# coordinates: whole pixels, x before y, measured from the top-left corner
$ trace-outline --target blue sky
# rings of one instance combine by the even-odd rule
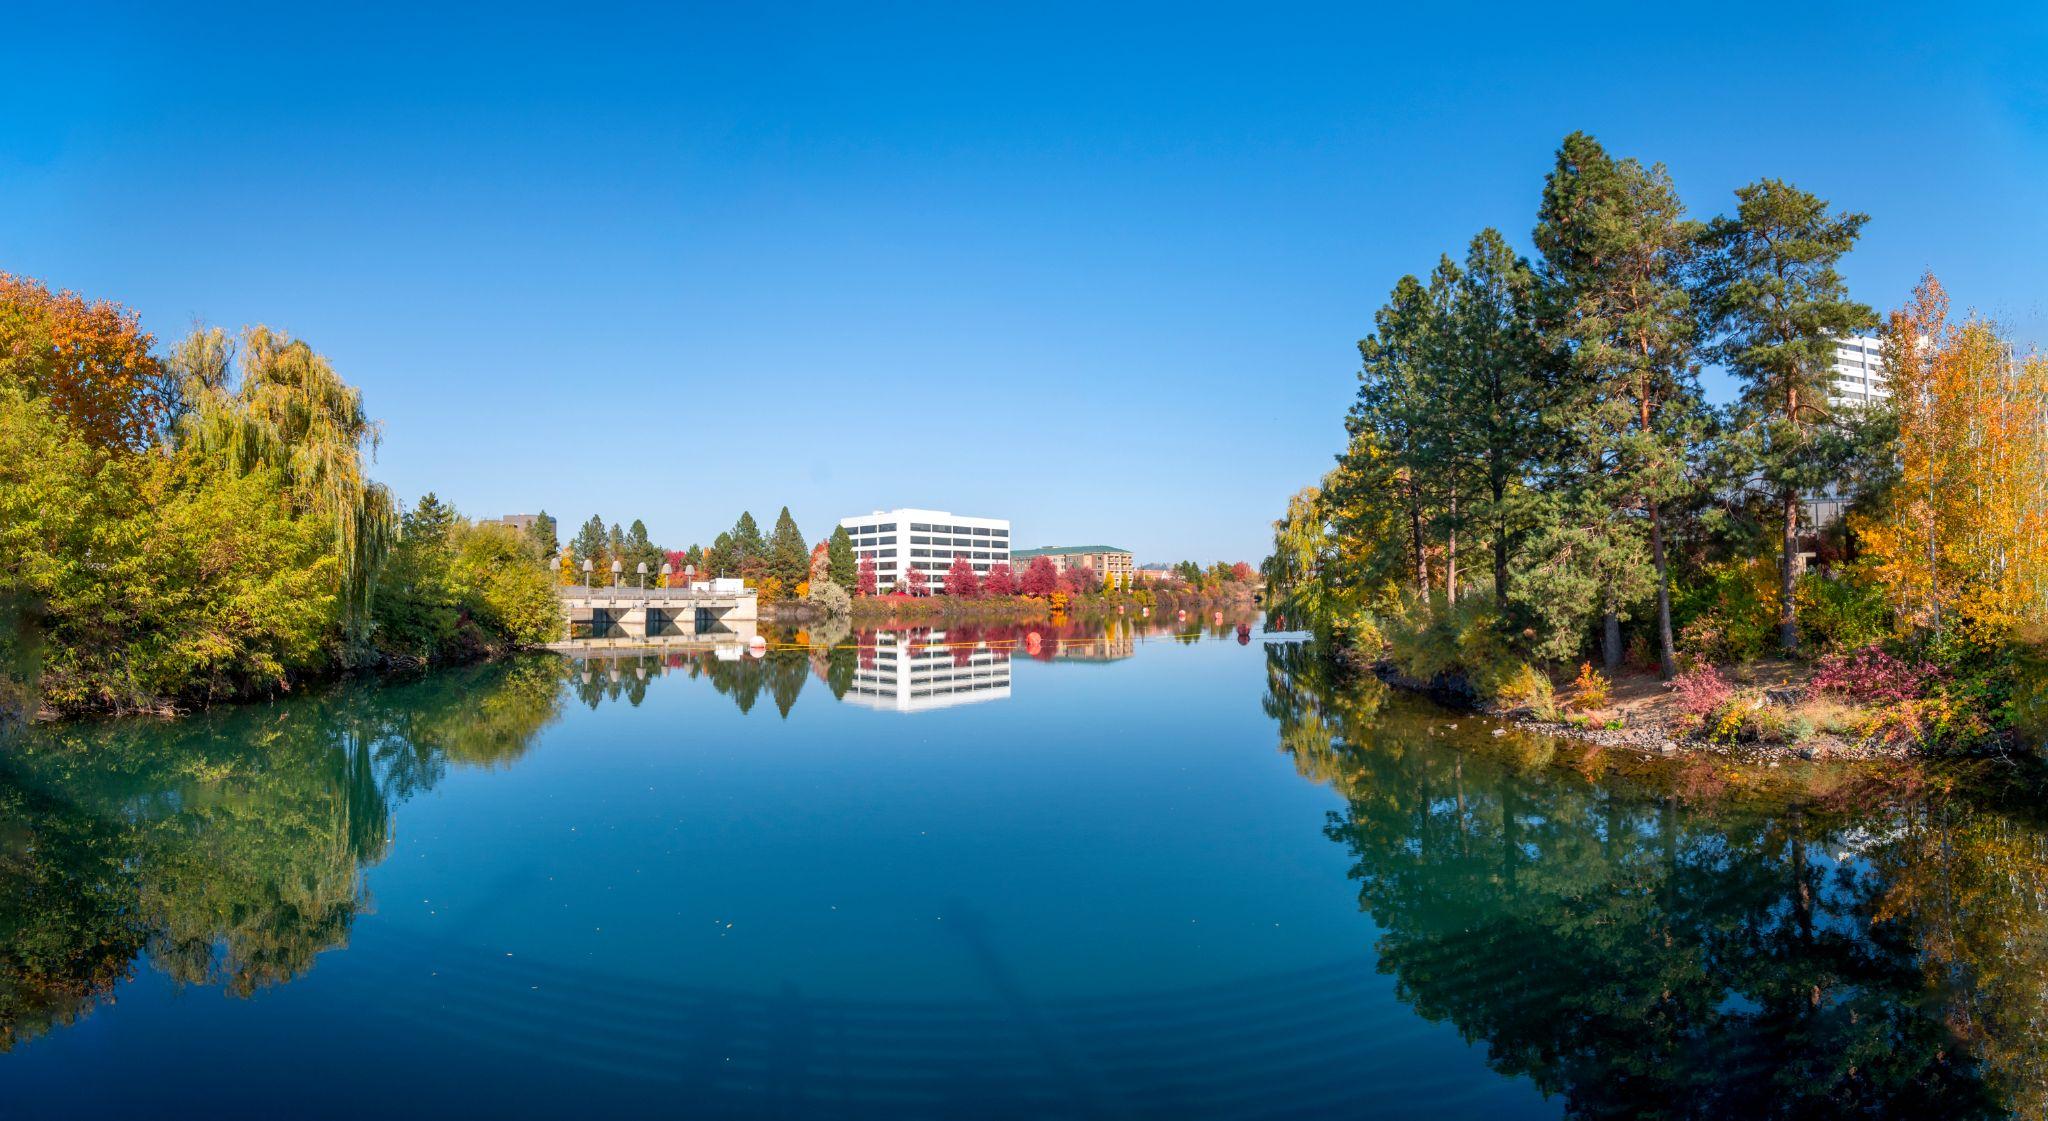
[[[1720,212],[1736,185],[1780,176],[1873,217],[1845,270],[1859,298],[1894,306],[1925,268],[2032,344],[2047,334],[2048,18],[2042,6],[1696,5],[1113,6],[710,5],[692,8],[327,6],[324,12],[44,4],[11,13],[0,46],[0,268],[132,305],[164,339],[192,324],[268,324],[308,339],[359,386],[386,430],[375,473],[408,500],[431,488],[473,516],[545,508],[564,521],[645,519],[659,542],[706,541],[748,507],[766,524],[785,501],[814,539],[841,515],[906,504],[1014,519],[1019,544],[1114,541],[1148,559],[1259,559],[1285,497],[1327,469],[1355,383],[1356,343],[1391,284],[1493,224],[1526,250],[1541,180],[1561,136],[1585,128],[1616,152],[1667,163],[1696,215]]]

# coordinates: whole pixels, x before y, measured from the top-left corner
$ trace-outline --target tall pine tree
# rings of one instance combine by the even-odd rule
[[[807,579],[809,554],[805,539],[794,520],[787,506],[783,506],[767,543],[767,574],[779,580],[786,593],[792,594],[797,585]]]
[[[857,577],[857,559],[851,537],[844,526],[836,526],[828,541],[828,574],[830,581],[851,593],[855,589]]]
[[[1713,352],[1743,383],[1734,411],[1735,431],[1752,476],[1774,496],[1780,520],[1781,562],[1778,621],[1780,645],[1788,654],[1798,647],[1796,587],[1801,498],[1837,480],[1854,449],[1859,410],[1833,410],[1828,397],[1835,338],[1870,329],[1876,321],[1871,308],[1851,300],[1836,264],[1853,246],[1867,215],[1830,212],[1825,200],[1781,181],[1768,179],[1737,189],[1738,211],[1708,226],[1703,310],[1718,334]]]
[[[1655,649],[1664,675],[1676,672],[1665,508],[1685,495],[1689,480],[1687,451],[1701,414],[1691,357],[1697,329],[1686,281],[1700,230],[1687,219],[1668,172],[1660,165],[1646,167],[1634,159],[1614,160],[1591,136],[1575,132],[1564,140],[1545,186],[1534,239],[1542,257],[1548,324],[1573,373],[1570,418],[1587,453],[1580,477],[1606,476],[1610,506],[1640,512],[1647,532],[1655,583]],[[1608,596],[1605,655],[1610,667],[1620,663],[1617,596]]]
[[[560,550],[557,521],[544,510],[537,514],[533,523],[528,527],[527,538],[538,555],[545,558],[553,558]]]

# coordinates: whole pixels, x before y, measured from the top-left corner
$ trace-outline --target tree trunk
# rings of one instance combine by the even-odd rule
[[[1616,609],[1610,605],[1603,614],[1603,629],[1602,640],[1604,665],[1610,675],[1621,668],[1624,655],[1619,617]]]
[[[1411,538],[1417,594],[1425,601],[1430,597],[1429,574],[1420,506],[1414,495],[1412,480],[1409,487],[1408,507],[1411,530]]]
[[[1452,490],[1449,499],[1450,524],[1448,532],[1446,566],[1446,594],[1447,604],[1455,604],[1458,597],[1458,575],[1457,552],[1458,545],[1457,522],[1458,507],[1456,491]]]
[[[1675,647],[1671,623],[1670,585],[1669,568],[1665,550],[1659,505],[1653,501],[1648,505],[1653,559],[1657,582],[1657,638],[1660,675],[1668,680],[1675,675]]]
[[[1494,586],[1496,608],[1504,613],[1507,608],[1509,547],[1505,518],[1500,514],[1504,503],[1505,483],[1497,476],[1492,482],[1492,492],[1494,515],[1493,550]]]
[[[1780,643],[1784,652],[1789,655],[1796,652],[1798,645],[1798,634],[1795,599],[1798,556],[1797,532],[1799,519],[1799,499],[1795,488],[1787,487],[1783,496],[1783,531],[1779,621]]]

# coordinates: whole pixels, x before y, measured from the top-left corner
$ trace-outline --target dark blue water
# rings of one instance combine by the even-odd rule
[[[1761,809],[1660,779],[1559,766],[1551,748],[1333,678],[1297,648],[1219,630],[1045,642],[1033,657],[1007,632],[949,650],[942,635],[864,637],[868,649],[527,661],[163,722],[48,729],[0,753],[0,1112],[22,1116],[568,1115],[1098,1117],[1709,1115],[1755,1108],[1790,1115],[2024,1112],[2038,1101],[2040,978],[1953,981],[1979,916],[1888,864],[1915,836],[1952,851],[1958,828],[1926,809],[1776,801]],[[2040,939],[2044,925],[2011,884],[1999,890],[2001,938]],[[2024,821],[1943,804],[1946,813],[2039,845]]]

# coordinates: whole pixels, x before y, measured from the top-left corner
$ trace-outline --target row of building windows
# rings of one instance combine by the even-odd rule
[[[980,548],[991,548],[1006,549],[1005,543],[999,541],[977,540],[971,538],[947,537],[936,537],[917,535],[911,535],[910,544],[947,545]]]
[[[911,548],[910,556],[920,558],[926,557],[948,559],[956,557],[984,560],[1005,560],[1005,554],[994,554],[984,551],[977,551],[942,549],[927,549]]]
[[[981,527],[919,523],[912,523],[910,529],[914,532],[928,532],[962,534],[977,536],[1006,538],[1010,535],[1008,529],[993,529]]]

